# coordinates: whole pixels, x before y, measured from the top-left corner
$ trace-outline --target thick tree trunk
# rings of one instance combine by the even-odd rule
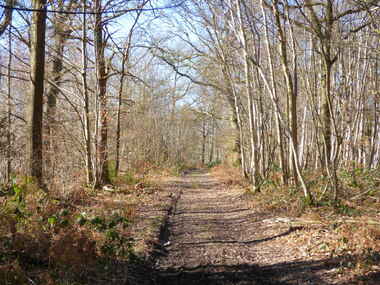
[[[57,97],[60,91],[59,90],[61,83],[63,67],[63,52],[66,39],[66,36],[62,27],[63,23],[59,23],[64,19],[57,18],[54,27],[54,35],[53,39],[54,43],[53,45],[55,54],[53,58],[52,65],[52,70],[50,76],[52,83],[48,91],[47,96],[47,110],[46,114],[47,118],[46,128],[47,140],[47,147],[46,170],[50,172],[45,174],[50,178],[54,177],[55,164],[54,161],[54,156],[57,152],[57,109]]]
[[[30,36],[31,42],[31,89],[26,108],[27,130],[26,155],[28,164],[27,165],[27,175],[36,178],[36,183],[42,186],[43,182],[43,170],[42,172],[43,156],[42,152],[43,146],[42,128],[43,120],[43,103],[44,83],[45,61],[45,40],[46,18],[46,11],[34,11],[32,18],[32,23]],[[33,0],[33,8],[38,10],[45,9],[46,0]]]

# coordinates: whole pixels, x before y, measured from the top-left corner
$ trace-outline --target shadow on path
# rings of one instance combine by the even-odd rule
[[[154,265],[154,277],[153,284],[162,285],[174,285],[211,284],[215,285],[272,284],[341,284],[366,284],[371,285],[380,284],[380,273],[375,273],[368,277],[360,276],[347,283],[341,283],[333,282],[339,268],[358,257],[348,255],[317,260],[297,260],[282,243],[272,243],[279,238],[284,237],[301,228],[290,228],[286,225],[267,226],[263,221],[268,215],[256,212],[245,205],[241,198],[242,192],[225,189],[224,185],[202,171],[194,171],[177,180],[180,189],[173,200],[172,210],[162,230],[160,254],[153,259]]]
[[[261,266],[253,264],[221,265],[209,264],[193,267],[182,267],[174,269],[161,270],[156,272],[156,277],[155,284],[162,285],[193,285],[197,284],[212,285],[242,285],[249,284],[276,285],[274,284],[285,285],[305,284],[322,285],[331,284],[346,285],[357,284],[376,285],[380,284],[380,272],[375,272],[366,276],[358,276],[353,280],[342,282],[326,281],[326,272],[335,271],[342,267],[349,260],[355,260],[357,256],[349,255],[344,255],[335,258],[307,261],[285,262],[267,266]]]

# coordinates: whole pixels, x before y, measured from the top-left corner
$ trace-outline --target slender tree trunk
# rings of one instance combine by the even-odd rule
[[[296,152],[298,152],[298,142],[297,131],[298,133],[297,124],[297,94],[293,79],[291,74],[289,65],[288,61],[287,44],[286,31],[283,29],[280,17],[280,14],[278,6],[278,0],[275,0],[272,5],[280,40],[279,42],[280,46],[280,51],[282,67],[286,82],[288,99],[290,103],[290,110],[289,114],[291,133],[292,138]],[[293,176],[296,183],[297,181],[297,174],[295,164],[294,157],[292,154],[289,161],[291,164],[289,168],[294,170]],[[294,64],[296,64],[296,59],[294,59]]]
[[[205,165],[206,147],[206,140],[207,136],[206,129],[206,124],[204,119],[202,122],[202,152],[201,157],[202,165]]]
[[[84,99],[84,124],[85,128],[84,133],[86,153],[86,180],[89,185],[94,182],[94,176],[92,160],[91,136],[90,125],[90,114],[89,97],[87,85],[87,27],[86,10],[87,0],[83,0],[83,15],[82,19],[83,23],[82,30],[82,91]]]
[[[118,96],[117,118],[116,141],[116,159],[115,172],[116,176],[118,175],[120,166],[120,151],[121,129],[121,115],[122,103],[122,99],[124,88],[124,84],[126,76],[125,70],[128,63],[131,49],[131,45],[133,33],[136,26],[139,18],[141,14],[141,10],[137,16],[133,24],[128,36],[128,40],[125,47],[123,51],[122,60],[122,67],[120,79],[119,85],[120,84]],[[173,111],[174,114],[174,108]]]
[[[306,168],[306,162],[304,158],[308,157],[307,156],[306,154],[307,152],[307,148],[306,144],[307,140],[307,131],[306,122],[307,106],[304,107],[304,112],[301,129],[302,135],[301,134],[301,139],[299,155],[300,162],[301,168]]]
[[[248,177],[246,172],[245,163],[246,160],[244,147],[243,146],[244,141],[244,137],[241,116],[239,103],[239,98],[237,94],[229,67],[226,62],[223,56],[224,65],[223,70],[224,77],[225,76],[230,88],[229,89],[232,96],[229,102],[233,111],[232,122],[236,129],[237,133],[234,144],[234,150],[238,155],[238,162],[241,167],[241,171],[242,175],[246,178]]]
[[[213,163],[214,159],[215,145],[215,136],[213,135],[211,135],[210,140],[211,138],[210,145],[209,161],[211,163]]]
[[[240,155],[241,169],[243,176],[247,178],[246,166],[246,162],[245,151],[243,146],[244,140],[243,130],[241,118],[239,103],[239,100],[237,95],[234,91],[235,107],[237,118],[238,127],[239,135],[239,147]]]
[[[253,94],[252,86],[253,82],[251,66],[249,61],[247,36],[243,26],[243,20],[240,7],[241,3],[240,0],[236,0],[235,3],[237,9],[238,19],[238,27],[240,34],[240,40],[243,46],[243,55],[245,78],[245,91],[248,101],[248,109],[249,131],[250,144],[251,154],[249,170],[253,191],[254,192],[260,191],[260,182],[258,170],[258,151],[256,134],[255,129],[256,122],[254,120],[254,109]]]
[[[120,84],[118,96],[117,118],[116,137],[116,159],[115,172],[116,176],[118,175],[120,166],[120,148],[121,128],[121,117],[122,99],[123,91],[125,76],[125,64],[126,58],[127,57],[123,56],[121,73],[120,80],[119,84]]]
[[[216,141],[216,131],[215,120],[216,119],[212,118],[212,123],[210,135],[210,148],[209,159],[209,163],[212,163],[214,160],[215,144],[216,144],[215,139]]]
[[[262,69],[259,65],[257,67],[259,72],[270,95],[270,98],[276,113],[276,121],[280,124],[281,122],[285,125],[284,121],[278,101],[278,96],[275,89],[275,85],[273,83],[273,72],[272,59],[272,55],[270,51],[269,38],[266,13],[264,6],[264,0],[261,0],[261,9],[264,20],[265,30],[265,44],[269,59],[270,68],[271,70],[272,84],[270,84]],[[299,181],[300,181],[304,194],[305,199],[310,203],[313,203],[313,198],[311,193],[306,184],[301,171],[299,164],[298,154],[295,148],[295,143],[291,135],[291,130],[285,127],[284,129],[291,138],[290,143],[291,141],[291,149],[295,158],[295,165]]]
[[[298,59],[296,47],[296,42],[293,29],[292,23],[289,16],[289,11],[287,11],[287,19],[290,26],[290,32],[292,51],[293,75],[292,93],[291,94],[290,105],[291,117],[290,115],[291,125],[291,133],[295,146],[294,144],[295,149],[299,157],[299,152],[298,129],[298,119],[297,110],[298,102],[297,104],[298,96]],[[291,160],[295,184],[298,184],[298,176],[297,174],[295,157],[292,155]],[[302,161],[298,161],[301,169]]]
[[[275,117],[277,136],[277,142],[279,150],[279,164],[281,171],[281,178],[284,185],[288,185],[288,177],[287,168],[285,160],[284,149],[283,136],[280,119],[278,112],[275,112]],[[269,67],[271,82],[271,89],[274,94],[274,97],[277,98],[277,90],[273,64],[273,57],[269,41],[268,28],[267,22],[265,24],[265,30],[266,40],[265,38],[267,54],[268,52]],[[262,2],[262,12],[266,21],[266,14],[264,7]]]
[[[97,77],[99,105],[100,140],[98,146],[98,158],[99,158],[97,187],[98,186],[106,184],[110,182],[109,178],[108,165],[108,148],[107,144],[108,136],[108,115],[106,87],[107,87],[107,75],[105,63],[105,43],[103,37],[103,27],[104,23],[102,20],[102,13],[101,0],[95,0],[95,11],[99,12],[95,16],[95,27],[94,31],[95,35],[95,47],[97,71]]]
[[[222,70],[224,77],[225,77],[227,82],[229,82],[229,90],[230,95],[227,96],[228,101],[231,111],[232,115],[231,116],[231,124],[235,132],[233,143],[232,152],[236,154],[237,160],[232,162],[235,163],[239,165],[242,165],[241,158],[242,157],[240,144],[241,146],[240,126],[239,126],[237,110],[235,104],[235,97],[234,92],[235,92],[233,88],[232,83],[230,80],[229,74],[226,67]]]
[[[8,67],[7,65],[8,70],[7,74],[8,78],[7,83],[7,150],[6,155],[7,159],[6,178],[7,182],[9,183],[11,182],[12,168],[12,122],[11,118],[12,108],[12,102],[11,87],[12,81],[11,77],[12,59],[12,41],[11,26],[9,26],[8,43],[9,52],[8,57]]]
[[[372,168],[374,163],[376,146],[376,142],[378,139],[378,129],[379,121],[377,113],[378,104],[376,99],[377,99],[375,94],[374,96],[373,117],[372,135],[371,140],[368,163],[368,168]],[[378,67],[378,59],[375,60],[374,69],[374,78],[375,76],[374,83],[374,89],[378,91],[378,77],[377,73]]]
[[[323,126],[324,146],[325,144],[324,161],[326,168],[331,160],[331,119],[330,106],[329,108],[331,97],[331,76],[332,64],[326,58],[324,69],[325,67],[324,82],[324,94],[322,98],[322,110]]]
[[[46,0],[33,0],[33,8],[41,11],[34,11],[33,13],[30,37],[31,41],[31,89],[26,108],[27,130],[26,155],[28,164],[27,165],[27,175],[35,178],[38,185],[43,186],[43,156],[42,152],[43,146],[42,128],[43,120],[43,105],[44,83],[45,61],[45,40],[46,18]]]

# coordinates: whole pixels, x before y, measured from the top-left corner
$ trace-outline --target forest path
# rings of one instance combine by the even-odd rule
[[[326,267],[324,261],[316,262],[304,262],[291,259],[291,252],[283,246],[280,238],[288,235],[294,230],[281,223],[267,223],[271,220],[268,214],[259,213],[249,207],[244,196],[244,190],[230,189],[211,175],[204,171],[193,171],[177,180],[178,190],[173,195],[173,204],[167,221],[161,235],[161,242],[163,246],[162,254],[156,260],[157,284],[179,284],[183,285],[190,284],[329,284],[320,279],[317,273]]]

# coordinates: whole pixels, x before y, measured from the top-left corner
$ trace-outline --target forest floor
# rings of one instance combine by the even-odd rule
[[[316,200],[315,206],[306,205],[300,190],[293,186],[285,187],[276,181],[276,176],[268,179],[261,192],[253,194],[236,169],[218,165],[210,170],[190,170],[180,177],[177,170],[156,170],[150,174],[142,177],[124,173],[114,181],[112,188],[97,189],[85,188],[79,185],[66,192],[59,191],[47,194],[30,184],[17,183],[6,193],[0,196],[0,285],[113,285],[162,285],[213,284],[217,285],[248,284],[380,284],[380,171],[351,173],[342,173],[341,182],[340,203],[332,205],[326,191],[324,178],[319,174],[310,173],[307,178]]]
[[[135,284],[180,284],[184,285],[189,284],[380,284],[380,272],[377,261],[367,265],[366,275],[357,274],[356,268],[359,262],[353,251],[332,249],[332,239],[341,239],[340,235],[334,233],[334,229],[322,223],[307,224],[304,220],[296,219],[271,211],[264,210],[260,207],[255,208],[252,203],[253,197],[242,188],[227,184],[222,180],[207,172],[198,170],[181,177],[167,180],[160,191],[161,199],[166,199],[164,210],[145,208],[144,213],[148,213],[148,217],[161,221],[158,237],[154,238],[150,259],[154,273],[149,282],[143,272],[143,278],[136,277]],[[146,214],[141,221],[146,224],[148,220]],[[371,258],[378,259],[378,253],[371,255]],[[141,224],[136,224],[141,230]]]

